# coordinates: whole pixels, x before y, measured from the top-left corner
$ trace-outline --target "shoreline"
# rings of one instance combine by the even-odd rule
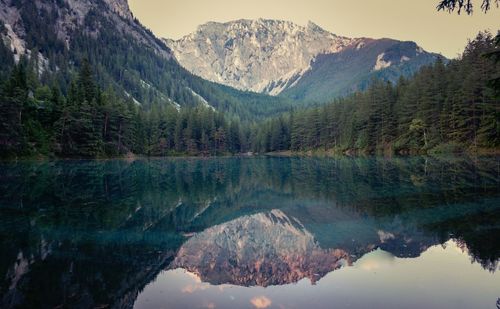
[[[199,160],[221,158],[247,158],[264,157],[287,158],[297,157],[298,158],[324,158],[347,157],[353,158],[358,157],[385,157],[389,158],[394,157],[412,157],[425,156],[429,157],[452,156],[460,157],[461,156],[473,157],[484,156],[500,156],[500,149],[482,149],[475,151],[451,152],[433,153],[425,152],[393,153],[379,152],[371,153],[360,151],[348,151],[340,152],[332,150],[287,151],[259,153],[230,154],[207,156],[185,155],[157,156],[135,155],[130,155],[111,157],[85,158],[71,157],[22,157],[10,159],[0,159],[0,163],[33,162],[71,161],[101,161],[122,160],[126,161],[145,160],[172,159],[197,159]]]
[[[447,156],[451,155],[456,156],[500,156],[500,148],[480,148],[478,149],[464,149],[463,151],[453,152],[452,151],[446,152],[418,151],[406,151],[402,152],[386,151],[382,151],[370,152],[363,150],[350,149],[346,150],[325,149],[321,149],[302,151],[282,151],[265,153],[264,155],[274,157],[370,157],[374,156],[393,157],[431,156]]]

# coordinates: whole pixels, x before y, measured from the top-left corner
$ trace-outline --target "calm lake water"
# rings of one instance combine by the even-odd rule
[[[500,157],[448,158],[413,157],[409,158],[351,158],[331,159],[309,158],[250,158],[69,161],[0,164],[0,308],[492,308],[500,308]]]

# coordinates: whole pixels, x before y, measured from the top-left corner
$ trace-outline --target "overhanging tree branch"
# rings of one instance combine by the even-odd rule
[[[437,7],[438,11],[445,10],[451,13],[452,12],[457,11],[458,14],[461,14],[462,11],[465,11],[468,15],[472,14],[474,9],[473,0],[441,0]],[[490,10],[493,3],[498,9],[499,3],[500,5],[500,0],[483,0],[481,6],[481,10],[485,13]]]

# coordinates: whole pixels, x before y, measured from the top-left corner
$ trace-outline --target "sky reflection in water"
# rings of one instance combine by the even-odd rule
[[[215,285],[202,282],[197,275],[182,269],[169,270],[161,273],[155,281],[149,284],[139,296],[135,304],[136,308],[265,308],[400,308],[468,308],[494,308],[494,301],[498,296],[500,284],[500,276],[483,270],[479,264],[471,262],[466,252],[453,241],[449,241],[443,246],[439,245],[431,247],[418,258],[399,258],[379,248],[365,255],[350,267],[344,267],[328,274],[313,286],[309,279],[303,279],[296,283],[282,286],[260,287],[243,287],[229,284]]]

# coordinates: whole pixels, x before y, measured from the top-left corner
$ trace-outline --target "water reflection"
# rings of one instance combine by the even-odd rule
[[[377,249],[365,255],[350,267],[344,267],[328,274],[312,285],[307,278],[293,284],[265,287],[247,287],[235,285],[214,285],[203,281],[195,274],[179,268],[162,272],[154,282],[150,283],[138,297],[135,304],[135,308],[287,308],[408,308],[412,309],[427,308],[493,308],[500,284],[500,278],[483,270],[479,264],[472,264],[459,246],[452,240],[443,245],[437,245],[429,248],[417,258],[399,258],[381,249]]]
[[[361,158],[357,159],[239,158],[201,160],[67,161],[36,163],[2,164],[0,168],[0,272],[6,278],[0,285],[0,307],[51,308],[60,306],[73,308],[106,307],[118,308],[171,307],[224,306],[210,293],[204,298],[179,298],[176,304],[164,299],[175,299],[163,288],[168,283],[178,295],[208,293],[213,288],[224,290],[248,286],[253,293],[245,295],[245,307],[303,307],[308,305],[296,299],[294,293],[323,307],[333,302],[332,290],[337,290],[338,306],[367,306],[368,302],[354,302],[372,284],[379,279],[378,288],[399,291],[394,307],[411,307],[423,300],[411,293],[421,291],[420,284],[434,278],[436,273],[462,282],[472,301],[494,305],[497,298],[489,293],[486,285],[498,283],[498,261],[500,254],[500,225],[499,158],[414,158],[404,159]],[[439,258],[421,268],[411,268],[434,250],[444,250]],[[457,294],[444,294],[429,307],[454,307],[444,301]],[[454,251],[469,265],[474,262],[469,273],[464,265],[455,263],[452,255]],[[356,275],[360,271],[377,272],[373,279]],[[389,296],[381,292],[368,307],[377,307],[377,301]],[[393,286],[405,273],[409,276],[401,287]],[[160,301],[159,307],[146,304],[146,299]],[[384,270],[390,280],[379,275],[378,269]],[[353,278],[366,283],[360,286]]]
[[[230,222],[212,227],[194,236],[183,244],[169,267],[174,268],[182,268],[199,275],[204,282],[209,282],[213,284],[222,284],[227,283],[245,286],[263,286],[288,284],[308,277],[314,284],[316,280],[350,260],[349,254],[343,249],[324,250],[319,245],[312,234],[295,218],[290,218],[279,209],[271,212],[241,217]]]

